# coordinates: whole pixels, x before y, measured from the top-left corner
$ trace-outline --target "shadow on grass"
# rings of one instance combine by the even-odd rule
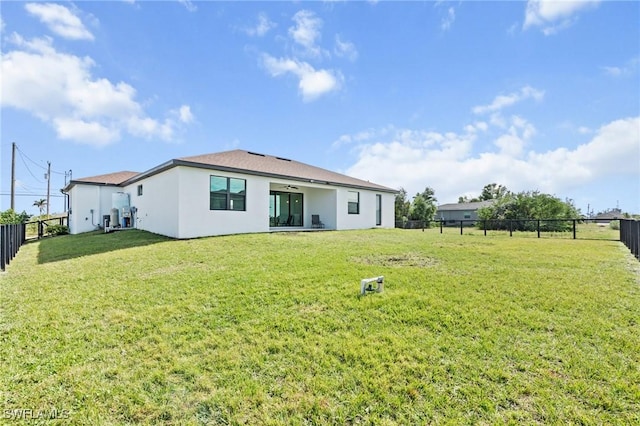
[[[145,246],[167,241],[171,240],[170,238],[143,231],[135,230],[130,230],[110,233],[94,232],[75,235],[69,235],[47,238],[40,240],[38,259],[39,264],[54,262],[129,248]]]

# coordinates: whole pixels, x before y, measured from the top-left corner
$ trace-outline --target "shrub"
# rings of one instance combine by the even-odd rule
[[[56,236],[69,234],[69,229],[67,226],[63,225],[55,224],[57,225],[51,225],[47,227],[46,231],[48,235]]]
[[[619,230],[620,228],[620,221],[618,220],[613,220],[609,222],[609,225],[610,229],[615,230]]]
[[[0,224],[18,224],[23,223],[29,220],[30,216],[24,210],[22,213],[18,213],[11,209],[7,209],[7,210],[0,212]]]

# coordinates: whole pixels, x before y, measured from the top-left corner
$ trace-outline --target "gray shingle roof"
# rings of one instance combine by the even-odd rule
[[[224,152],[179,158],[178,162],[198,164],[216,168],[233,170],[274,177],[280,177],[309,182],[336,184],[342,186],[360,187],[389,192],[396,192],[396,190],[380,185],[296,161],[280,157],[267,155],[243,150],[234,150]]]
[[[74,180],[67,186],[67,190],[76,183],[120,185],[124,186],[177,166],[182,166],[203,168],[287,179],[303,182],[327,184],[396,193],[394,189],[356,178],[289,159],[241,150],[232,150],[223,152],[178,158],[169,161],[142,173],[130,172],[126,171],[84,178]]]
[[[72,183],[84,183],[104,185],[118,185],[133,177],[138,175],[139,172],[125,171],[118,172],[94,176],[71,180]]]

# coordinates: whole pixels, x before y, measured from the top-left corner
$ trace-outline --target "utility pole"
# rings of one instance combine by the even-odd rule
[[[10,206],[11,210],[15,210],[15,162],[16,148],[16,144],[14,141],[12,144],[12,152],[11,175],[11,189]]]
[[[48,166],[47,175],[47,192],[46,209],[47,219],[49,218],[49,214],[50,210],[49,211],[50,199],[50,190],[51,164],[48,160],[47,162]]]

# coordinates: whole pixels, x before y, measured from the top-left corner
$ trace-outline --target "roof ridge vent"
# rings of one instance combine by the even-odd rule
[[[248,154],[264,157],[266,156],[264,154],[248,151],[247,152]]]
[[[291,162],[292,160],[285,158],[281,157],[277,157],[277,155],[275,158],[283,161],[287,161]]]

